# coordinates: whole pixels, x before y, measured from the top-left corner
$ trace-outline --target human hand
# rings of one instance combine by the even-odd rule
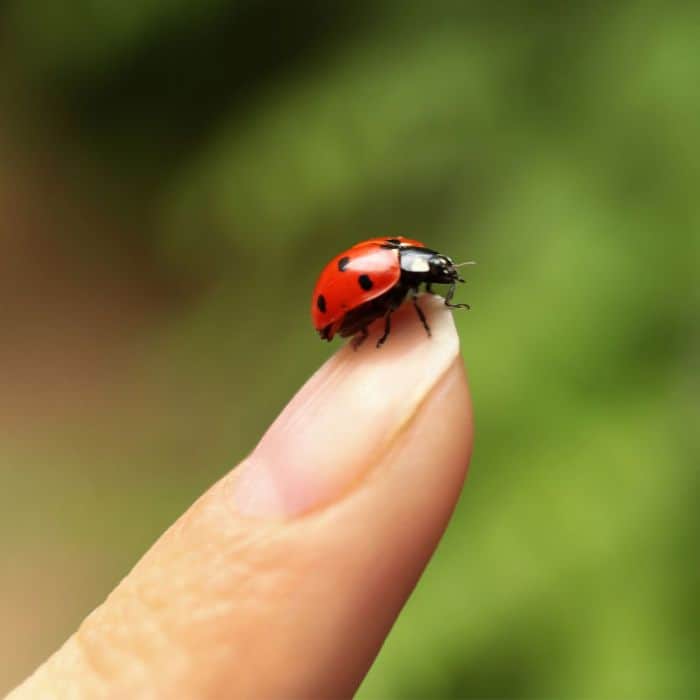
[[[9,696],[14,700],[29,698],[335,698],[351,696],[361,682],[440,539],[458,497],[472,449],[471,407],[452,316],[436,298],[428,297],[424,307],[434,335],[429,340],[410,307],[401,309],[388,344],[377,351],[371,339],[355,353],[348,345],[337,352],[295,396],[244,462],[207,491],[154,545],[100,607],[89,616],[65,645]]]

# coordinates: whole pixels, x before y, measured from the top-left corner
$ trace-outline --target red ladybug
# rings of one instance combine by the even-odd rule
[[[367,326],[380,317],[385,319],[384,333],[376,344],[378,348],[386,341],[391,329],[390,316],[410,294],[418,316],[429,336],[430,330],[423,312],[417,302],[418,286],[425,284],[426,291],[432,292],[432,284],[449,284],[444,304],[450,308],[471,308],[466,304],[451,304],[457,282],[464,282],[452,259],[426,247],[422,242],[402,237],[369,238],[332,259],[321,272],[313,293],[311,311],[314,326],[324,340],[330,341],[337,332],[341,337],[355,336],[353,343],[356,349],[368,335]]]

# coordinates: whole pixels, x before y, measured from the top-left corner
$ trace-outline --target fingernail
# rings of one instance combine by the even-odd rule
[[[366,342],[356,352],[347,344],[326,362],[295,396],[272,425],[248,459],[240,466],[232,483],[234,506],[244,515],[272,518],[291,518],[341,499],[380,458],[415,414],[459,353],[459,343],[451,313],[436,296],[425,295],[420,301],[432,330],[432,337],[428,337],[410,304],[406,304],[392,317],[392,333],[381,349],[375,347],[380,324],[376,324]]]

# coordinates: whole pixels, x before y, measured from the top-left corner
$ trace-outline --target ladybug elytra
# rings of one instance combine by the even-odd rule
[[[417,301],[419,286],[424,285],[427,292],[432,293],[432,284],[449,284],[444,303],[449,308],[470,308],[468,304],[452,304],[457,282],[464,282],[452,259],[426,247],[422,242],[402,237],[380,237],[360,242],[331,260],[321,272],[313,293],[311,310],[313,323],[321,338],[330,341],[336,333],[343,337],[355,336],[353,344],[356,349],[368,336],[368,326],[377,318],[384,318],[384,333],[377,342],[378,348],[386,341],[391,329],[391,315],[410,294],[417,316],[430,337],[430,329],[424,314]]]

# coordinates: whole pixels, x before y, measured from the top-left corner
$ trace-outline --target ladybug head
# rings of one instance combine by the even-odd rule
[[[464,282],[459,273],[452,259],[447,256],[440,254],[433,254],[429,260],[430,276],[433,282],[440,283],[449,284],[453,282]]]

